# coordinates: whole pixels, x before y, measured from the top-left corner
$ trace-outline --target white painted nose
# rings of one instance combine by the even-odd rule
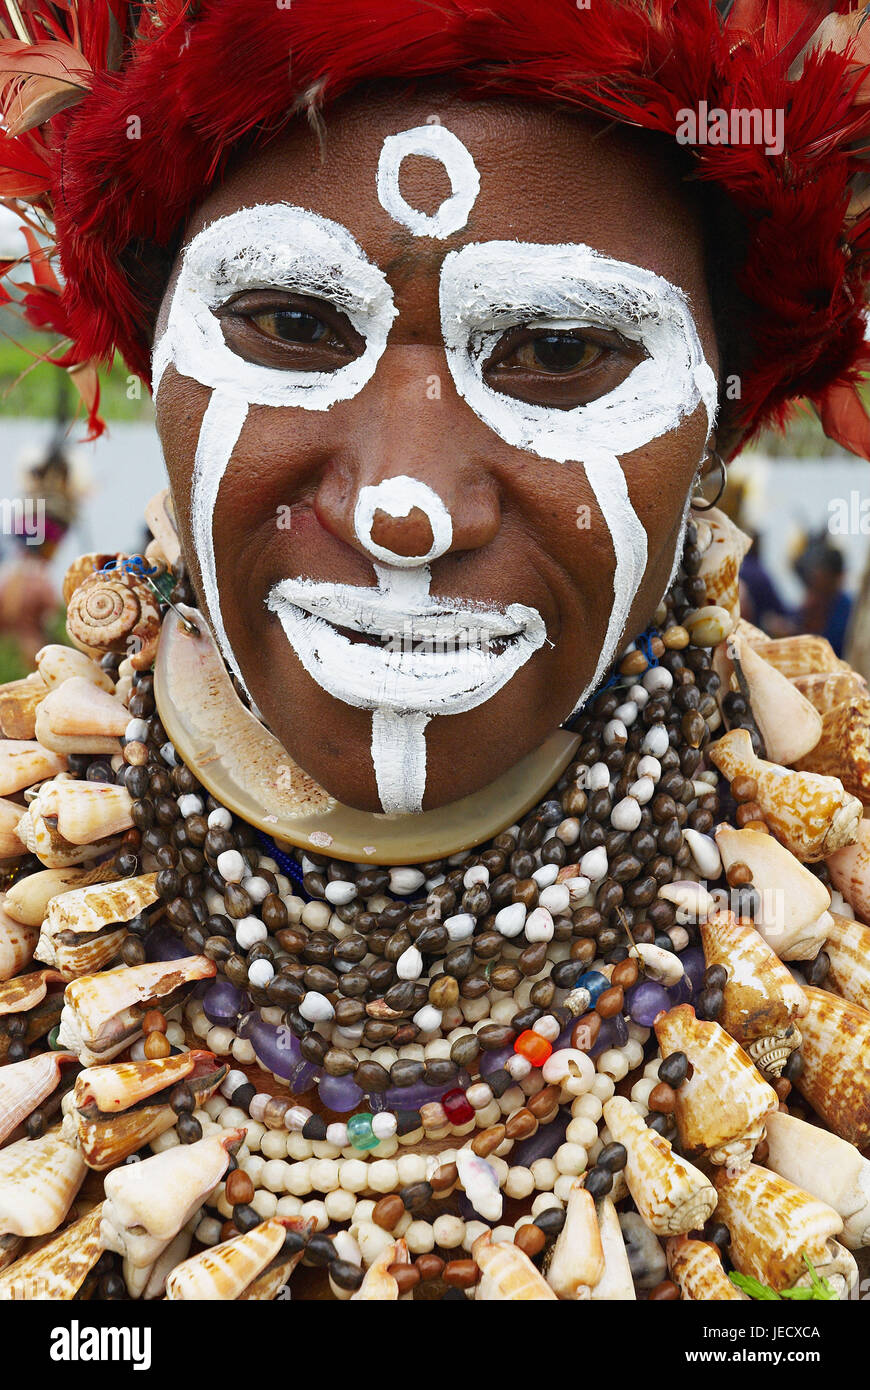
[[[360,489],[354,512],[354,529],[359,541],[374,559],[396,567],[411,568],[424,566],[448,551],[452,543],[453,529],[450,513],[437,493],[425,483],[405,475],[399,475]],[[376,514],[382,513],[389,518],[409,518],[414,510],[424,513],[433,541],[425,553],[409,555],[397,552],[375,541],[372,534]]]

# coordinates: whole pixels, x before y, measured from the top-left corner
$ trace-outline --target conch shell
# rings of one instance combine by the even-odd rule
[[[11,1015],[26,1015],[27,1031],[23,1040],[29,1046],[47,1033],[59,1020],[62,1004],[62,994],[58,986],[66,983],[58,971],[47,969],[16,976],[0,984],[0,1017]],[[5,1058],[11,1040],[8,1033],[0,1033],[0,1059]]]
[[[177,1116],[169,1103],[169,1094],[175,1085],[186,1079],[197,1104],[202,1104],[218,1087],[228,1072],[228,1064],[221,1064],[210,1052],[195,1050],[178,1056],[86,1068],[76,1077],[73,1109],[64,1122],[64,1133],[78,1142],[88,1166],[97,1171],[103,1171],[114,1166],[174,1126]]]
[[[810,702],[819,713],[823,716],[844,702],[866,697],[868,693],[867,682],[859,673],[851,669],[841,669],[834,672],[826,672],[794,677],[792,683]]]
[[[815,747],[822,735],[822,719],[820,714],[789,679],[762,657],[738,632],[725,641],[727,658],[738,667],[757,727],[763,739],[768,759],[775,764],[791,765]],[[733,688],[739,688],[736,675],[731,682]]]
[[[853,698],[842,703],[822,717],[822,730],[816,745],[794,765],[800,769],[839,778],[847,792],[859,798],[864,805],[870,805],[870,698],[866,694],[859,698]]]
[[[37,651],[36,658],[39,675],[50,691],[67,680],[75,677],[82,678],[112,695],[114,687],[110,676],[98,663],[89,656],[71,647],[59,644],[49,644]]]
[[[794,1084],[832,1131],[861,1150],[870,1143],[870,1013],[856,1004],[817,988],[808,986],[804,990],[810,1006],[801,1023],[803,1068]]]
[[[830,643],[824,637],[808,634],[803,634],[776,639],[757,639],[748,625],[741,624],[738,631],[745,636],[761,657],[775,667],[790,679],[817,674],[852,670],[837,657]]]
[[[65,573],[62,583],[62,596],[64,604],[68,607],[72,597],[78,587],[113,561],[115,565],[122,564],[126,558],[121,552],[115,554],[92,552],[77,556],[71,563]]]
[[[826,988],[870,1011],[870,928],[832,911],[831,923],[824,949],[829,958],[830,964],[825,982]]]
[[[157,597],[143,579],[120,568],[92,573],[77,586],[69,601],[66,620],[68,634],[75,645],[87,651],[126,653],[136,670],[146,670],[153,664],[160,627],[160,616]]]
[[[0,1150],[0,1230],[14,1235],[31,1237],[47,1234],[57,1229],[66,1217],[87,1170],[86,1166],[78,1150],[64,1141],[57,1130],[53,1130],[36,1139],[22,1139]]]
[[[738,776],[754,777],[758,788],[757,801],[773,834],[802,862],[816,861],[855,840],[863,809],[860,801],[845,790],[839,779],[808,772],[796,772],[758,758],[753,751],[749,730],[735,728],[707,749],[710,759],[731,782]]]
[[[779,1291],[797,1285],[808,1286],[811,1276],[803,1257],[810,1261],[818,1275],[828,1279],[841,1297],[845,1297],[857,1278],[857,1267],[851,1254],[833,1238],[843,1230],[843,1222],[835,1210],[779,1176],[751,1163],[746,1169],[730,1176],[725,1170],[719,1170],[715,1178],[719,1199],[717,1216],[728,1228],[731,1236],[730,1257],[736,1269]]]
[[[115,875],[109,863],[90,868],[46,869],[18,879],[6,892],[4,906],[8,915],[18,922],[30,926],[40,927],[46,916],[51,899],[72,889],[115,880]]]
[[[813,959],[825,941],[829,922],[830,894],[817,876],[804,867],[787,848],[770,835],[748,828],[738,830],[724,824],[717,827],[715,837],[726,873],[735,863],[744,863],[751,872],[752,882],[760,894],[761,902],[754,919],[754,926],[782,961]]]
[[[565,1223],[555,1242],[546,1277],[549,1284],[560,1298],[571,1300],[590,1299],[592,1289],[602,1278],[605,1268],[605,1259],[594,1199],[579,1183],[574,1183],[567,1199]]]
[[[35,953],[36,958],[56,966],[69,980],[98,970],[115,959],[127,934],[126,926],[118,930],[117,924],[127,922],[157,900],[156,872],[105,884],[81,888],[57,895],[50,902]]]
[[[501,1219],[503,1202],[497,1178],[492,1166],[468,1148],[464,1147],[457,1152],[456,1161],[460,1183],[464,1189],[468,1199],[478,1214],[488,1221],[497,1221]]]
[[[481,1278],[477,1286],[476,1297],[477,1301],[556,1301],[557,1296],[532,1262],[515,1244],[505,1242],[492,1243],[490,1232],[486,1232],[475,1241],[472,1248],[472,1255],[481,1271]]]
[[[27,1059],[0,1067],[0,1143],[6,1140],[57,1086],[60,1079],[62,1064],[77,1061],[74,1053],[54,1051],[42,1053]]]
[[[103,1251],[100,1235],[101,1207],[99,1203],[92,1211],[69,1226],[49,1243],[32,1250],[0,1274],[0,1300],[73,1300]]]
[[[72,677],[49,693],[38,707],[35,726],[36,736],[41,745],[58,753],[97,754],[113,754],[120,751],[119,739],[129,723],[130,715],[121,700],[82,677]]]
[[[809,1007],[803,992],[770,947],[752,927],[735,919],[731,913],[718,912],[700,926],[706,966],[722,965],[729,975],[723,991],[723,1005],[717,1021],[745,1050],[768,1081],[778,1078],[788,1057],[800,1044],[801,1036],[795,1023]]]
[[[282,1259],[281,1257],[258,1276],[238,1295],[238,1301],[270,1301],[276,1298],[287,1285],[292,1273],[304,1255],[303,1248]],[[313,1219],[299,1217],[283,1218],[287,1231],[294,1231],[310,1236],[316,1224]],[[396,1247],[406,1252],[407,1248],[404,1241],[398,1241]],[[396,1263],[400,1261],[400,1255],[396,1255]],[[401,1261],[409,1260],[405,1253],[405,1259]]]
[[[33,672],[25,678],[0,685],[0,728],[5,738],[29,740],[34,738],[37,707],[48,693],[48,687],[38,672]]]
[[[10,918],[4,910],[6,904],[0,896],[0,981],[7,981],[17,974],[31,962],[38,937],[38,932],[36,928],[26,926]]]
[[[826,861],[834,886],[848,902],[856,916],[865,922],[870,923],[870,819],[863,819],[859,826],[857,842],[835,852]]]
[[[109,1061],[141,1034],[142,1019],[151,1007],[169,1008],[180,999],[182,986],[216,976],[216,963],[203,956],[192,956],[166,962],[156,962],[130,967],[121,967],[76,980],[67,986],[58,1039],[78,1054],[84,1066]]]
[[[636,1301],[636,1294],[627,1251],[618,1216],[613,1200],[609,1196],[602,1199],[597,1206],[598,1224],[605,1265],[603,1274],[591,1290],[592,1301]]]
[[[190,1145],[179,1145],[137,1163],[117,1167],[105,1178],[101,1233],[104,1249],[117,1251],[125,1259],[125,1272],[150,1269],[164,1250],[199,1208],[224,1175],[231,1155],[245,1137],[243,1129],[221,1130]]]
[[[767,1167],[798,1187],[832,1206],[843,1220],[842,1244],[853,1251],[870,1244],[870,1163],[853,1145],[824,1129],[781,1111],[767,1118],[768,1155],[765,1161]]]
[[[0,802],[0,860],[8,860],[18,858],[23,854],[26,847],[19,832],[19,824],[23,808],[17,803],[4,797]]]
[[[679,1288],[683,1299],[690,1301],[745,1301],[747,1297],[730,1280],[724,1270],[719,1251],[713,1243],[681,1235],[667,1240],[666,1249],[669,1272]]]
[[[170,1300],[217,1301],[234,1301],[258,1277],[281,1251],[288,1226],[285,1221],[274,1217],[266,1220],[248,1232],[206,1249],[177,1266],[169,1275],[166,1282],[166,1297]]]
[[[764,1118],[780,1104],[776,1092],[762,1078],[738,1043],[718,1023],[698,1020],[691,1005],[680,1005],[659,1017],[654,1026],[663,1057],[680,1050],[685,1053],[694,1070],[678,1089],[675,1117],[683,1151],[703,1157],[711,1163],[737,1167],[746,1165],[764,1134]]]
[[[613,1140],[624,1145],[628,1153],[625,1175],[629,1191],[645,1223],[656,1235],[664,1236],[701,1228],[716,1206],[716,1193],[709,1179],[689,1162],[673,1152],[670,1142],[649,1128],[629,1100],[615,1096],[604,1105],[604,1118]]]
[[[5,739],[0,741],[0,795],[7,796],[66,770],[67,762],[65,757],[42,748],[38,742],[33,741]]]
[[[703,552],[699,573],[705,584],[707,604],[717,605],[726,609],[735,621],[740,617],[740,608],[738,579],[740,566],[752,543],[750,538],[723,512],[716,508],[705,509],[703,521],[710,527],[711,535],[710,543]]]
[[[351,1301],[399,1301],[399,1286],[394,1276],[389,1273],[389,1267],[396,1263],[409,1263],[406,1241],[400,1239],[386,1245],[367,1270],[359,1288],[351,1297]]]
[[[96,787],[112,792],[122,792],[128,797],[126,789],[108,784],[53,780],[42,784],[24,812],[18,807],[19,818],[16,829],[17,837],[25,849],[36,856],[46,868],[60,869],[106,855],[118,844],[118,836],[72,842],[58,829],[58,795],[61,787],[81,788]],[[105,818],[103,806],[95,804],[92,799],[73,791],[72,795],[64,793],[63,802],[67,815],[77,832],[94,830]],[[122,801],[110,796],[105,803],[117,820]]]

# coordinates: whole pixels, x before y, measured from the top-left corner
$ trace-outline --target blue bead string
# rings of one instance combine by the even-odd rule
[[[292,880],[306,900],[310,900],[310,896],[305,890],[303,884],[303,869],[297,860],[287,853],[279,848],[271,837],[259,829],[254,830],[262,848],[268,856],[273,858],[284,874]]]
[[[589,698],[582,707],[561,726],[563,730],[573,732],[577,724],[588,712],[593,702],[603,691],[612,687],[625,680],[616,667],[607,679]],[[652,638],[659,635],[658,629],[651,625],[646,631],[637,638],[635,644],[647,660],[649,669],[660,664],[659,660],[652,652]]]
[[[137,575],[143,577],[158,573],[157,565],[148,566],[143,556],[136,554],[124,558],[120,566],[116,560],[110,560],[101,568],[100,573],[112,571],[119,569],[124,573]]]

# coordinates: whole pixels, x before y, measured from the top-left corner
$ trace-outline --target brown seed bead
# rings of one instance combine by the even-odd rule
[[[635,650],[627,654],[620,663],[619,669],[621,674],[627,676],[634,676],[643,674],[647,670],[648,664],[647,659],[641,651]]]
[[[752,873],[748,866],[744,863],[740,862],[736,862],[729,867],[726,876],[729,886],[734,887],[744,886],[752,882]]]
[[[156,1010],[150,1010],[144,1016],[142,1023],[142,1028],[145,1034],[156,1033],[166,1033],[167,1022],[163,1014]]]
[[[649,1301],[677,1301],[681,1299],[679,1288],[673,1281],[667,1280],[657,1285],[649,1293]]]
[[[660,660],[666,650],[662,638],[656,635],[650,639],[650,650],[653,656],[656,660]]]
[[[636,961],[632,959],[627,959],[617,963],[613,970],[611,977],[612,986],[619,986],[624,990],[636,983],[638,976],[638,966]]]
[[[662,635],[662,641],[665,647],[669,650],[681,650],[689,645],[690,637],[688,631],[683,627],[679,625],[675,625],[665,630]]]
[[[765,1164],[769,1155],[769,1146],[766,1139],[762,1139],[756,1147],[753,1153],[752,1162],[758,1165]]]
[[[774,1084],[774,1088],[781,1102],[786,1101],[792,1089],[792,1083],[786,1078],[780,1077]]]
[[[428,994],[429,1002],[437,1009],[444,1010],[455,1005],[459,998],[459,985],[456,979],[451,976],[441,974],[430,984]]]
[[[472,1139],[470,1147],[477,1156],[485,1158],[502,1144],[506,1135],[506,1126],[502,1124],[496,1124],[481,1131]]]
[[[479,1276],[479,1268],[473,1259],[456,1259],[447,1263],[443,1271],[443,1279],[448,1286],[463,1289],[471,1288],[477,1283]]]
[[[573,941],[570,951],[570,958],[582,964],[589,964],[595,957],[597,953],[596,943],[593,939],[585,938]]]
[[[489,983],[492,988],[501,992],[513,991],[520,983],[523,977],[521,970],[512,964],[503,963],[496,966],[490,971]]]
[[[249,1204],[253,1201],[255,1194],[254,1184],[249,1175],[243,1170],[239,1168],[230,1173],[226,1180],[225,1197],[230,1206],[234,1206],[242,1204]]]
[[[532,1222],[530,1222],[520,1227],[516,1234],[514,1243],[528,1258],[533,1259],[544,1248],[547,1238],[544,1232]]]
[[[148,752],[147,746],[143,743],[138,741],[132,741],[124,746],[123,753],[124,761],[131,766],[142,766],[147,762]]]
[[[754,830],[760,833],[769,834],[770,832],[767,823],[761,819],[748,820],[741,828]]]
[[[446,1262],[434,1253],[430,1252],[419,1255],[414,1262],[414,1267],[418,1270],[421,1280],[430,1280],[440,1277]]]
[[[738,775],[730,784],[731,793],[735,801],[740,802],[753,801],[757,798],[758,788],[756,780],[750,776]]]
[[[763,819],[763,812],[757,801],[747,801],[737,805],[735,816],[735,820],[738,828],[744,828],[750,821]]]
[[[153,1060],[159,1059],[169,1056],[171,1051],[171,1045],[163,1033],[154,1031],[146,1036],[143,1049],[146,1058]]]
[[[240,1233],[232,1221],[228,1220],[222,1224],[218,1243],[222,1243],[239,1235]]]
[[[620,986],[616,986],[602,992],[596,1003],[596,1012],[603,1018],[611,1018],[622,1011],[624,999],[623,991]]]
[[[515,1140],[527,1138],[537,1131],[539,1121],[527,1107],[523,1107],[511,1114],[506,1123],[505,1130],[506,1138]]]
[[[449,1163],[440,1166],[429,1179],[430,1184],[435,1192],[446,1191],[454,1186],[458,1180],[458,1170],[455,1163]]]
[[[663,1114],[671,1114],[675,1108],[677,1098],[674,1089],[665,1082],[659,1082],[650,1093],[648,1100],[648,1108],[652,1111]]]
[[[561,1088],[551,1085],[545,1087],[528,1101],[526,1108],[539,1120],[547,1116],[558,1103]]]
[[[595,1044],[602,1021],[600,1015],[593,1011],[582,1016],[574,1026],[571,1036],[571,1046],[579,1051],[588,1052]]]
[[[421,1282],[421,1275],[419,1269],[414,1265],[398,1263],[389,1266],[387,1271],[395,1280],[398,1287],[399,1296],[408,1292]]]
[[[392,1231],[401,1219],[405,1210],[402,1198],[396,1194],[383,1197],[376,1203],[372,1212],[371,1220],[377,1225],[388,1231]]]

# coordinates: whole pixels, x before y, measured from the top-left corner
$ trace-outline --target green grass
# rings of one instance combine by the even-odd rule
[[[69,411],[75,412],[80,407],[80,399],[71,382],[60,369],[43,361],[34,366],[34,354],[53,348],[53,340],[42,335],[29,334],[16,341],[0,334],[0,416],[53,419],[66,386]],[[101,390],[100,413],[108,421],[145,421],[153,419],[153,409],[149,394],[138,378],[131,378],[123,362],[118,358],[112,368],[100,373]],[[82,406],[80,418],[85,417]],[[15,333],[16,324],[9,331]]]

